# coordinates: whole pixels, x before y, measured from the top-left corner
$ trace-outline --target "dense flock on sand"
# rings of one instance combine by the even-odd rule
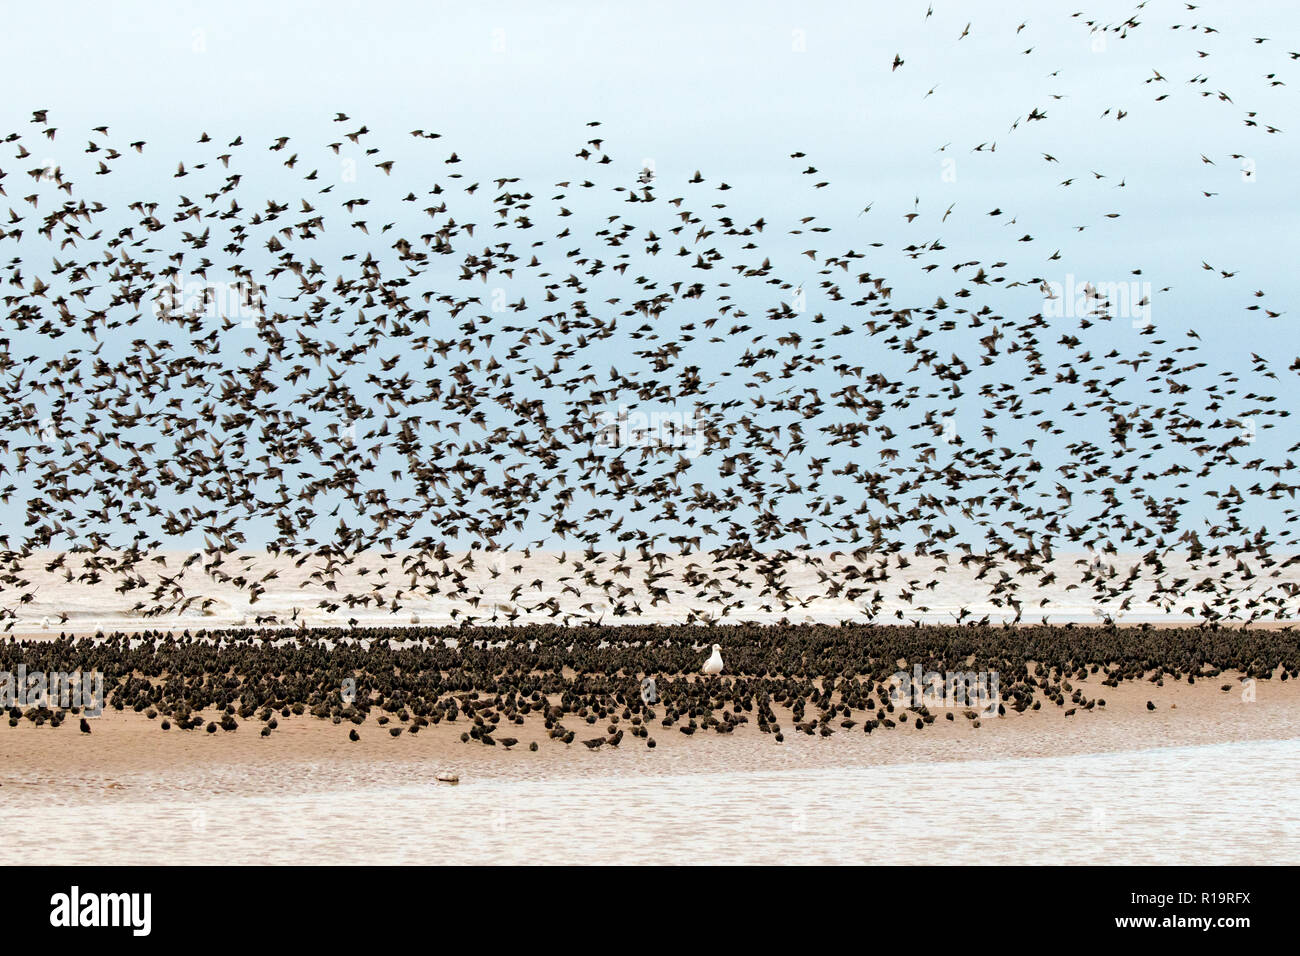
[[[1105,706],[1104,690],[1124,682],[1216,682],[1226,694],[1249,680],[1289,680],[1300,676],[1300,645],[1292,631],[1213,628],[885,627],[867,625],[717,628],[640,626],[568,628],[542,625],[477,629],[404,627],[296,632],[247,629],[211,632],[112,634],[0,643],[0,668],[54,671],[94,669],[104,674],[106,712],[131,710],[144,715],[163,731],[275,733],[282,718],[307,715],[331,722],[356,742],[363,733],[401,737],[441,723],[453,726],[464,743],[512,748],[520,739],[512,733],[529,721],[542,724],[556,745],[619,746],[628,736],[653,749],[656,734],[727,734],[750,722],[778,743],[793,732],[819,736],[921,729],[937,720],[980,722],[1013,711],[1054,709],[1066,717]],[[955,702],[900,691],[900,673],[996,675],[996,696]],[[8,724],[59,727],[79,709],[33,706],[9,709]],[[726,667],[721,674],[702,674],[711,644],[716,643]],[[1089,678],[1089,695],[1072,684]],[[81,732],[94,733],[83,718]]]

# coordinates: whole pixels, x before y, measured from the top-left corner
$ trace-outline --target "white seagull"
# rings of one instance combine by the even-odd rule
[[[712,645],[712,654],[704,664],[702,669],[704,674],[709,675],[716,675],[722,672],[724,665],[720,652],[720,645],[716,643]]]

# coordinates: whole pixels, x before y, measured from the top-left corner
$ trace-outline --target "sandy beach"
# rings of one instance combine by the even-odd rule
[[[461,743],[453,727],[444,724],[395,738],[369,724],[353,744],[342,727],[308,716],[283,718],[276,733],[160,730],[159,720],[111,710],[82,735],[76,725],[0,727],[0,802],[21,824],[0,853],[2,862],[147,863],[246,861],[350,864],[380,859],[405,862],[783,862],[1136,863],[1157,861],[1288,862],[1300,848],[1300,818],[1291,799],[1299,785],[1300,685],[1293,681],[1257,681],[1254,702],[1242,701],[1238,674],[1221,679],[1105,688],[1107,707],[1066,717],[1056,708],[984,720],[977,730],[959,715],[918,732],[908,727],[824,738],[793,733],[781,745],[747,725],[726,736],[660,731],[654,751],[633,740],[594,752],[545,740],[539,725],[517,728],[514,749]],[[459,776],[456,785],[437,782],[445,771]]]
[[[663,851],[683,860],[766,862],[743,838],[754,820],[777,821],[763,852],[800,859],[807,834],[820,834],[827,862],[891,862],[890,839],[910,839],[915,820],[928,820],[919,859],[949,863],[953,842],[980,847],[980,862],[1144,862],[1190,827],[1221,833],[1245,807],[1278,800],[1267,835],[1234,844],[1234,859],[1281,862],[1300,850],[1300,817],[1285,801],[1300,790],[1300,681],[1292,679],[1297,646],[1288,621],[1256,622],[1245,630],[1175,629],[1189,618],[1173,609],[1123,615],[1120,628],[1094,627],[1108,615],[1083,584],[1080,556],[1057,556],[1050,583],[1027,577],[1021,600],[1065,628],[953,628],[955,616],[1007,618],[972,570],[911,562],[894,570],[893,587],[915,579],[939,582],[914,602],[895,600],[879,623],[928,627],[817,628],[862,616],[852,601],[824,596],[839,558],[791,566],[788,607],[773,607],[756,580],[734,589],[739,604],[721,626],[658,630],[709,606],[680,584],[703,566],[683,557],[662,568],[672,600],[654,602],[636,571],[625,577],[642,612],[618,619],[627,628],[561,628],[562,621],[602,618],[594,594],[559,575],[557,555],[473,555],[451,557],[475,601],[427,596],[397,611],[360,606],[329,612],[318,605],[403,574],[401,556],[324,574],[319,566],[252,555],[235,565],[275,575],[260,598],[174,554],[139,566],[159,577],[121,591],[110,576],[91,583],[32,558],[24,572],[37,598],[22,605],[5,651],[11,664],[109,668],[109,690],[126,707],[109,706],[82,731],[74,713],[55,726],[28,710],[0,726],[0,803],[56,843],[63,862],[205,862],[219,855],[255,852],[274,862],[350,863],[366,841],[379,859],[419,862],[417,848],[454,846],[467,862],[564,860],[566,849],[599,832],[589,862],[655,863]],[[1009,667],[1000,717],[953,706],[885,713],[878,681],[931,655],[963,668]],[[132,607],[165,576],[179,574],[210,603],[206,612],[141,619]],[[372,691],[364,714],[339,707],[339,680],[353,673]],[[635,687],[643,673],[659,675],[661,696],[643,722]],[[713,640],[722,640],[728,665],[720,679],[697,673]],[[479,690],[495,746],[469,738]],[[626,814],[659,821],[627,830],[602,795],[618,793]],[[552,604],[486,628],[492,606],[535,608]],[[829,698],[818,697],[829,681],[854,672],[865,685],[844,684]],[[124,682],[147,678],[155,692],[147,707]],[[19,859],[36,849],[20,840],[0,851],[0,860]],[[1008,697],[1013,679],[1027,680],[1034,697]],[[1039,640],[1051,663],[1040,671],[1030,655]],[[276,631],[258,618],[292,619],[299,627]],[[673,821],[698,818],[704,837]],[[457,698],[461,719],[439,719]]]

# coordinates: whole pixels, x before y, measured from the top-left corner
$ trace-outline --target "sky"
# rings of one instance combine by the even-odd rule
[[[14,129],[33,141],[32,110],[47,109],[59,136],[29,147],[34,161],[89,172],[95,159],[81,152],[94,126],[108,124],[117,145],[143,138],[149,146],[129,171],[92,184],[108,205],[177,194],[170,171],[204,131],[218,144],[239,135],[260,147],[243,158],[244,194],[293,195],[279,156],[259,146],[285,134],[326,180],[394,205],[405,190],[439,175],[451,149],[480,177],[515,176],[542,187],[574,176],[574,156],[596,122],[612,162],[601,183],[628,182],[648,164],[665,190],[682,188],[696,170],[731,187],[726,199],[738,222],[762,215],[789,228],[810,214],[859,252],[871,249],[870,271],[889,277],[896,299],[926,304],[957,289],[948,261],[1007,261],[1006,275],[1066,284],[1149,282],[1151,320],[1167,340],[1195,330],[1213,364],[1198,375],[1248,374],[1258,354],[1279,374],[1271,393],[1293,403],[1297,277],[1292,262],[1300,192],[1294,185],[1294,129],[1300,9],[1286,3],[1167,2],[1094,4],[1080,14],[1055,2],[1022,6],[980,2],[794,4],[236,3],[22,4],[8,11],[0,51],[0,135]],[[323,145],[339,138],[336,110],[367,126],[396,171],[387,177],[347,144],[335,157]],[[1141,327],[1117,319],[1090,332],[1092,353],[1144,349]],[[764,250],[796,276],[808,237],[783,229],[765,235]],[[1022,316],[1045,308],[1041,291],[1029,287],[999,294],[998,305]],[[927,274],[905,250],[907,243],[943,243],[946,266]],[[10,333],[11,351],[51,359],[67,344]],[[333,232],[319,246],[335,255],[388,242]],[[0,151],[10,205],[18,206],[26,167]],[[1294,439],[1262,425],[1259,449],[1282,461]],[[896,372],[898,359],[867,339],[856,354]],[[835,302],[820,301],[808,266],[807,309],[838,321]],[[980,416],[976,407],[957,415],[956,429],[972,438]],[[700,353],[719,370],[737,353],[727,346]],[[442,133],[436,146],[406,135],[414,127]],[[604,209],[577,209],[583,226],[597,222]],[[1249,111],[1281,132],[1243,125]],[[537,291],[523,284],[505,291],[510,301]],[[1138,20],[1123,32],[1093,28]],[[755,311],[772,305],[751,292]],[[355,160],[355,184],[342,171]],[[1251,503],[1262,521],[1269,506]]]

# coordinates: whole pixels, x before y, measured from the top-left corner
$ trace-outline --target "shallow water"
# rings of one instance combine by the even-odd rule
[[[129,796],[66,790],[55,800],[9,786],[0,802],[8,821],[0,862],[81,863],[876,863],[998,864],[1003,863],[1291,863],[1300,849],[1300,740],[1245,742],[1080,756],[746,772],[471,779],[455,787],[422,780],[386,786],[362,775],[311,774],[312,788],[277,788],[273,774],[264,770],[219,794],[158,779],[152,787],[131,786]]]

